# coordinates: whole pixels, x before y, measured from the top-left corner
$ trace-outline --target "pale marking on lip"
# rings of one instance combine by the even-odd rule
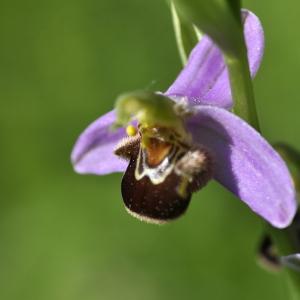
[[[180,147],[174,145],[173,148],[170,153],[157,167],[151,168],[147,166],[146,159],[145,155],[142,155],[142,149],[139,150],[139,154],[137,159],[137,163],[135,171],[135,176],[136,180],[141,180],[144,176],[148,176],[152,183],[157,185],[163,182],[166,178],[174,169],[175,164],[178,159],[179,156],[185,152],[186,152],[186,150]],[[140,164],[142,164],[142,171],[141,173],[139,172],[140,168]],[[141,155],[142,157],[142,163],[141,160]]]
[[[141,221],[151,224],[159,225],[163,225],[170,222],[171,221],[175,220],[173,219],[157,219],[153,218],[143,215],[142,215],[130,210],[127,206],[124,206],[127,212],[132,216],[140,220]]]

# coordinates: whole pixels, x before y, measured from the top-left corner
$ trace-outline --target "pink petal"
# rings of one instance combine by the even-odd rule
[[[217,180],[243,201],[255,212],[264,218],[274,226],[280,228],[284,228],[290,224],[296,212],[296,199],[295,190],[292,179],[284,162],[278,154],[262,136],[244,121],[238,117],[224,109],[210,106],[197,106],[198,113],[188,120],[187,125],[193,136],[195,143],[204,145],[211,150],[215,158],[215,179]]]
[[[204,36],[193,50],[184,69],[181,72],[175,81],[166,92],[167,96],[180,97],[185,96],[189,98],[192,104],[207,104],[229,109],[233,104],[232,99],[228,74],[221,51],[219,49],[208,36]],[[260,65],[264,50],[264,38],[263,29],[259,20],[252,12],[243,9],[244,25],[244,34],[248,52],[248,58],[252,77],[254,77]]]
[[[102,175],[114,172],[122,172],[126,170],[128,163],[122,160],[113,153],[115,146],[126,134],[124,128],[121,128],[115,131],[111,131],[110,126],[115,122],[115,112],[113,110],[99,118],[90,125],[85,130],[79,137],[72,151],[71,158],[75,171],[83,174],[87,173],[91,174]]]

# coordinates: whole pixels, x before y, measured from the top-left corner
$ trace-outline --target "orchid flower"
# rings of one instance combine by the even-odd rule
[[[152,223],[162,223],[176,218],[183,214],[188,206],[192,193],[200,189],[211,179],[215,179],[245,203],[256,213],[276,227],[283,228],[290,224],[296,211],[295,189],[289,172],[283,160],[266,140],[246,122],[231,112],[233,105],[228,74],[221,51],[208,36],[204,36],[190,54],[187,64],[174,82],[165,93],[138,92],[121,97],[117,103],[116,109],[102,116],[91,124],[79,137],[74,147],[71,158],[75,171],[82,174],[90,174],[103,175],[115,172],[125,172],[122,182],[122,194],[126,209],[134,216]],[[244,10],[244,35],[248,53],[248,58],[251,76],[255,76],[262,58],[264,47],[263,30],[258,18],[251,12]],[[111,131],[112,125],[128,123],[127,131],[124,127]],[[126,118],[121,120],[122,110],[127,112]]]

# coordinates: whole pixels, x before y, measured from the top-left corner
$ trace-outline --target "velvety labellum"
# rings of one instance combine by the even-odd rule
[[[176,218],[183,214],[187,208],[191,197],[192,192],[196,191],[208,181],[211,175],[210,169],[206,167],[207,157],[205,152],[198,149],[192,152],[190,146],[175,140],[171,142],[156,137],[149,139],[146,146],[142,146],[139,139],[135,138],[126,140],[126,144],[122,143],[115,153],[120,156],[130,158],[128,167],[123,177],[122,184],[122,196],[126,207],[129,213],[142,220],[152,223],[163,223]],[[206,160],[199,160],[199,155]],[[191,164],[194,160],[194,165]]]
[[[185,197],[180,196],[177,189],[181,182],[181,176],[177,175],[174,170],[175,163],[183,153],[181,149],[173,145],[169,150],[167,154],[157,166],[149,166],[147,159],[149,155],[146,148],[139,147],[137,155],[132,156],[128,167],[123,177],[121,190],[123,199],[128,212],[142,220],[152,223],[163,223],[176,218],[183,214],[187,208],[191,197],[191,193],[186,193]]]

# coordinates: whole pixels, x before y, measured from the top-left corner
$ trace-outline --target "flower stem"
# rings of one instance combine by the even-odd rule
[[[239,57],[235,56],[235,57],[224,54],[226,64],[228,69],[232,94],[234,101],[234,105],[233,110],[235,114],[236,114],[246,121],[259,131],[260,130],[254,96],[253,88],[249,70],[248,63],[246,55],[246,51],[241,51]]]
[[[174,4],[171,0],[170,4],[171,14],[172,14],[173,26],[175,34],[177,45],[182,63],[184,65],[186,64],[188,56],[192,50],[199,41],[201,39],[202,35],[199,29],[191,23],[186,21],[178,15]]]
[[[254,93],[247,60],[246,51],[243,51],[239,57],[229,57],[224,54],[229,73],[232,94],[234,101],[234,107],[233,109],[234,113],[238,115],[250,124],[259,132],[260,132],[259,122],[255,102]],[[266,225],[268,231],[278,248],[280,256],[298,252],[300,251],[294,242],[293,233],[290,232],[293,230],[293,223],[287,230],[279,230],[268,225]],[[292,300],[300,298],[300,273],[287,269],[283,271],[286,275],[290,298]],[[298,172],[296,177],[294,171],[294,179],[300,176]],[[299,180],[295,181],[295,186],[299,185]]]
[[[195,37],[191,33],[194,25],[204,33],[208,34],[219,47],[222,50],[229,73],[232,94],[234,102],[234,112],[258,130],[259,130],[259,124],[255,104],[252,83],[248,64],[247,51],[244,39],[244,32],[242,22],[240,0],[215,0],[209,1],[201,0],[172,0],[171,5],[173,16],[177,20],[174,24],[178,44],[180,52],[185,54],[190,51],[191,46],[195,43]]]
[[[233,112],[239,116],[250,124],[260,133],[259,121],[256,108],[253,88],[248,63],[247,52],[242,25],[240,0],[215,0],[209,1],[201,0],[173,0],[177,12],[179,17],[184,19],[185,24],[194,24],[204,33],[209,35],[219,47],[223,53],[229,74],[231,90],[234,103]],[[291,234],[293,230],[293,225],[284,230],[279,230],[266,224],[266,228],[278,248],[280,255],[285,255],[297,252],[300,252],[295,243],[293,234]],[[292,270],[286,270],[290,279],[291,286],[290,287],[291,297],[299,300],[300,290],[300,274]],[[187,34],[182,31],[181,34]]]
[[[250,124],[259,132],[260,132],[259,122],[255,102],[253,87],[248,64],[246,46],[243,38],[241,47],[238,55],[230,56],[223,51],[230,78],[230,82],[234,105],[233,109],[234,113],[238,115]],[[280,255],[285,255],[293,253],[300,252],[295,242],[294,222],[291,226],[284,230],[280,230],[273,227],[268,224],[266,224],[267,231],[271,236],[277,247]],[[289,269],[285,269],[284,272],[288,281],[287,282],[291,299],[299,299],[300,293],[300,273]],[[300,157],[295,155],[294,151],[291,155],[291,149],[286,147],[278,146],[284,153],[289,158],[289,162],[293,162],[293,166],[300,161]],[[294,170],[294,178],[300,178],[299,172],[295,177],[296,172]],[[288,164],[290,171],[291,169],[290,163]],[[298,180],[295,185],[299,184]]]
[[[259,122],[256,109],[253,88],[246,55],[241,55],[238,60],[236,57],[232,58],[225,55],[225,59],[229,72],[232,95],[234,100],[234,113],[238,115],[245,120],[260,132]],[[299,252],[293,240],[293,234],[291,233],[293,225],[289,228],[285,230],[279,230],[268,225],[266,225],[268,233],[270,234],[278,249],[280,255],[284,255]],[[293,270],[284,270],[287,279],[287,283],[291,300],[299,299],[300,293],[300,274]],[[294,172],[294,179],[300,177],[299,173]],[[298,180],[294,182],[296,186],[300,185]],[[280,149],[286,150],[286,148],[281,147]],[[295,155],[293,163],[295,164]],[[293,160],[290,157],[289,161]]]

